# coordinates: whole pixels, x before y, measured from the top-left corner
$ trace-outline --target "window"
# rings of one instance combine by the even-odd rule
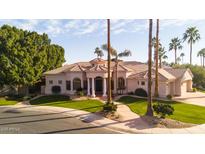
[[[119,79],[118,77],[118,89],[124,89],[125,87],[125,82],[124,78],[120,77]]]
[[[66,90],[71,90],[71,81],[66,81]]]
[[[75,78],[73,81],[73,90],[77,90],[81,88],[81,80],[79,78]]]
[[[145,82],[143,81],[141,81],[141,85],[144,86],[145,84]]]
[[[58,84],[62,84],[62,80],[58,80]]]
[[[139,86],[139,81],[137,82],[138,84]]]
[[[49,84],[53,84],[53,80],[49,80]]]

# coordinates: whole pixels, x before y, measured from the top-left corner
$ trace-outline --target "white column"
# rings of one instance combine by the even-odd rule
[[[107,96],[106,93],[107,88],[106,83],[106,78],[103,78],[103,97],[106,97]]]
[[[90,96],[90,81],[88,77],[87,80],[87,95]]]
[[[95,86],[94,82],[94,78],[92,78],[92,97],[95,97],[95,87],[94,84]]]

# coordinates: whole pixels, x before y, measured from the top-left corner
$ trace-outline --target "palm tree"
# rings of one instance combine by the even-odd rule
[[[155,89],[154,96],[157,97],[159,96],[158,89],[158,60],[159,56],[158,52],[159,48],[159,19],[157,19],[156,35],[156,41],[155,56],[155,69],[156,67],[155,72]]]
[[[205,48],[204,48],[200,50],[197,55],[199,57],[200,55],[201,62],[201,66],[204,67],[205,55]]]
[[[181,60],[181,58],[179,57],[177,57],[177,64],[179,64]]]
[[[107,47],[108,51],[107,49],[108,53],[108,91],[107,102],[109,105],[112,101],[111,90],[111,76],[110,71],[111,73],[110,61],[111,63],[110,54],[111,56],[110,51],[110,46],[111,48],[110,41],[110,19],[107,19]]]
[[[118,53],[118,51],[112,47],[111,48],[111,53],[110,51],[111,55],[112,56],[114,57],[115,65],[115,77],[116,91],[118,88],[117,89],[118,82],[118,68],[119,58],[123,57],[127,57],[132,55],[131,51],[127,49],[126,49],[122,52]],[[101,47],[102,49],[106,51],[107,49],[107,44],[103,44]]]
[[[180,55],[182,63],[183,65],[184,61],[184,58],[185,54],[183,53],[180,54]]]
[[[102,50],[98,47],[96,47],[94,53],[95,54],[97,55],[97,58],[102,58],[104,55]]]
[[[203,58],[202,60],[203,56],[202,52],[204,51],[200,50],[197,54],[197,57],[200,57],[201,66],[202,66],[202,62]]]
[[[192,45],[198,41],[200,40],[200,36],[199,31],[196,27],[189,27],[185,32],[183,35],[183,41],[186,41],[186,39],[189,45],[190,43],[190,64],[192,64]]]
[[[168,57],[165,55],[167,51],[165,51],[165,47],[160,47],[159,50],[159,68],[163,67],[162,66],[162,61],[163,59],[167,59]]]
[[[182,49],[181,40],[177,37],[170,40],[172,41],[169,43],[169,51],[174,50],[175,54],[175,64],[177,64],[177,51],[178,49]]]
[[[148,99],[147,110],[146,115],[151,116],[153,116],[152,99],[152,94],[151,90],[152,80],[151,76],[152,64],[152,19],[149,19],[149,36],[148,51]]]
[[[154,64],[156,64],[155,59],[156,61],[156,46],[157,44],[156,37],[153,37],[152,40],[152,46],[154,50]],[[159,48],[163,45],[160,43],[160,39],[158,39],[158,44]]]

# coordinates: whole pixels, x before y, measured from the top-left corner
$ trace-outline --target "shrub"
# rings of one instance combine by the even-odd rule
[[[198,90],[195,88],[193,88],[192,91],[195,92]]]
[[[172,94],[171,96],[170,94],[166,96],[168,100],[169,98],[171,101],[172,98]]]
[[[61,92],[61,87],[59,86],[53,86],[52,89],[52,93],[55,94],[60,94]]]
[[[108,112],[112,112],[117,110],[117,105],[113,103],[106,103],[103,107],[103,111]]]
[[[82,91],[78,91],[77,94],[79,96],[84,96],[84,92]]]
[[[135,95],[145,97],[147,97],[147,93],[144,89],[140,88],[139,88],[135,90]]]
[[[128,95],[134,95],[134,92],[128,92]]]
[[[153,108],[156,113],[156,114],[160,115],[160,118],[165,118],[167,114],[168,116],[173,115],[174,109],[171,105],[167,104],[158,103],[154,105],[153,104]]]

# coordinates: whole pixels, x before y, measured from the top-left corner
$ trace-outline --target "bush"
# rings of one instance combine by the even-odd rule
[[[160,118],[165,118],[167,114],[168,116],[173,115],[174,109],[171,105],[167,104],[158,103],[154,105],[153,104],[153,108],[156,113],[156,114],[160,115]]]
[[[195,92],[198,90],[195,88],[193,88],[192,91]]]
[[[103,111],[108,112],[112,112],[117,110],[117,105],[113,103],[106,103],[103,107]]]
[[[82,91],[78,91],[77,94],[79,96],[84,96],[84,92]]]
[[[166,96],[168,100],[169,98],[171,100],[172,99],[172,95],[168,95]]]
[[[146,91],[144,89],[140,88],[139,88],[135,90],[135,95],[139,96],[146,97],[148,96]]]
[[[60,94],[61,92],[61,87],[59,86],[53,86],[52,89],[52,93],[55,94]]]
[[[134,92],[128,92],[128,95],[134,95]]]

